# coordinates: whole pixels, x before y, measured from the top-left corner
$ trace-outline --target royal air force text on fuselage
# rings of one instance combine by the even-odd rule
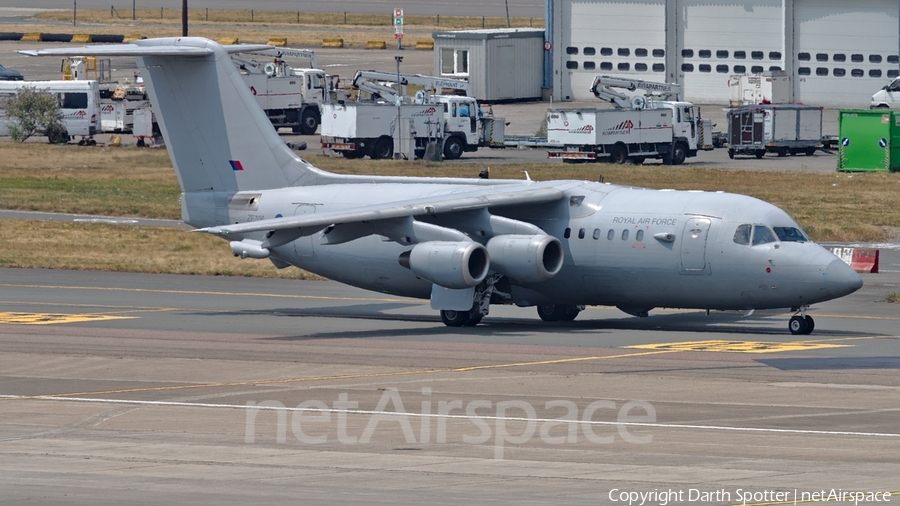
[[[660,218],[640,217],[618,216],[612,219],[612,224],[620,224],[642,226],[654,225],[669,226],[673,226],[677,225],[677,218]]]

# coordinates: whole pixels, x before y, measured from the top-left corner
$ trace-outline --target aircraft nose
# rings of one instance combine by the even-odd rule
[[[854,292],[863,286],[863,280],[852,268],[840,259],[834,259],[827,267],[824,273],[825,281],[825,289],[828,294],[835,298],[844,296]]]

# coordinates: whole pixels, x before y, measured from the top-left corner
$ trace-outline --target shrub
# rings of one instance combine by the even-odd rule
[[[22,142],[36,134],[47,135],[51,142],[59,142],[62,138],[69,139],[62,121],[59,102],[56,96],[48,92],[28,87],[19,90],[16,96],[9,98],[5,106],[6,114],[11,120],[8,127],[10,137],[15,141]]]

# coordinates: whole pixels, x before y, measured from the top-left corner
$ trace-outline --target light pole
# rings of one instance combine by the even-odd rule
[[[188,34],[188,0],[182,0],[182,36],[187,38]]]
[[[396,98],[397,114],[396,125],[395,130],[397,134],[397,141],[396,143],[397,149],[394,155],[394,159],[400,159],[402,151],[402,141],[403,137],[401,131],[401,109],[402,97],[401,93],[402,87],[400,77],[400,64],[403,60],[403,56],[395,56],[394,58],[396,62],[397,72],[397,100]]]

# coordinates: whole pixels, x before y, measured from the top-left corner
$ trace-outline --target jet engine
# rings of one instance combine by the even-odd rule
[[[560,241],[554,237],[547,235],[497,235],[487,242],[487,250],[490,256],[492,270],[503,274],[513,280],[526,283],[540,282],[551,278],[557,274],[563,265],[563,250]]]
[[[230,244],[233,255],[245,259],[247,258],[262,259],[268,258],[270,253],[268,249],[261,246],[261,242],[253,240],[244,240],[242,241],[231,241]]]
[[[399,263],[410,270],[418,276],[445,288],[456,289],[468,288],[478,285],[487,276],[490,261],[487,249],[480,244],[470,241],[454,242],[430,241],[415,245],[412,249],[400,255]]]

